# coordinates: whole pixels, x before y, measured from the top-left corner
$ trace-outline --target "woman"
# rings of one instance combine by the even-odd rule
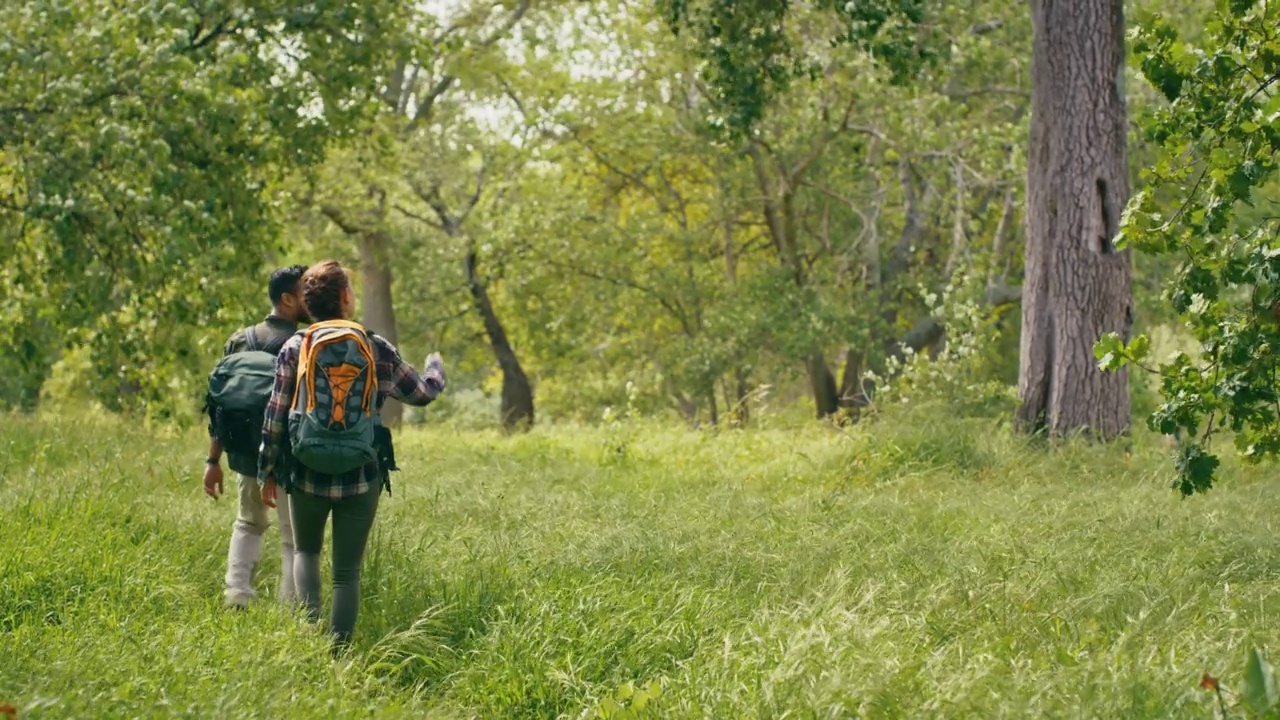
[[[263,502],[274,508],[277,492],[277,470],[286,451],[286,428],[292,432],[297,445],[300,421],[316,402],[316,366],[304,364],[300,375],[300,357],[314,363],[314,337],[336,327],[357,342],[362,351],[354,363],[341,366],[343,373],[320,380],[322,401],[336,402],[332,420],[345,426],[343,404],[349,397],[360,403],[360,373],[372,370],[376,373],[376,394],[371,383],[366,398],[377,406],[366,408],[371,426],[388,396],[417,407],[431,403],[445,387],[444,367],[438,354],[429,355],[421,374],[402,359],[394,345],[353,323],[342,323],[354,314],[355,300],[346,271],[336,261],[328,260],[309,268],[302,278],[302,300],[315,325],[289,339],[278,355],[273,393],[266,412],[258,476]],[[320,619],[320,556],[328,516],[333,515],[333,598],[330,625],[337,651],[349,643],[358,612],[361,563],[383,487],[387,484],[388,472],[374,460],[359,467],[359,453],[353,470],[326,472],[313,460],[308,466],[295,460],[287,487],[290,496],[295,546],[294,574],[297,591],[314,622]],[[325,457],[312,444],[310,457]],[[360,357],[372,357],[372,367],[360,361]],[[348,414],[360,415],[358,403]],[[307,402],[296,402],[309,392]]]

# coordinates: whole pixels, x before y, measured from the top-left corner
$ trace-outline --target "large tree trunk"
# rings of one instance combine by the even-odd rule
[[[860,420],[862,409],[868,406],[871,400],[868,390],[868,383],[864,376],[866,358],[865,353],[850,347],[846,352],[844,367],[842,373],[839,394],[839,405],[848,412],[850,420],[855,423]]]
[[[806,363],[810,380],[812,393],[815,401],[817,418],[822,419],[835,415],[839,410],[839,392],[835,378],[827,364],[823,353],[819,350],[815,350]]]
[[[739,366],[734,372],[732,382],[725,380],[724,389],[726,406],[729,410],[731,427],[740,428],[746,426],[750,419],[749,397],[746,372]]]
[[[493,307],[484,281],[478,272],[476,251],[469,248],[464,259],[467,281],[474,305],[481,316],[484,328],[503,375],[500,410],[502,426],[508,430],[528,429],[534,423],[534,400],[531,385],[509,341],[504,328]]]
[[[748,394],[746,378],[746,374],[742,366],[738,365],[734,370],[732,396],[730,392],[730,384],[725,384],[725,403],[730,415],[730,423],[732,427],[745,427],[749,420]],[[723,210],[722,228],[726,276],[731,286],[737,287],[737,256],[734,233],[734,215],[726,206]],[[721,198],[727,197],[728,190],[721,187]]]
[[[382,231],[364,231],[359,234],[358,240],[362,286],[362,324],[395,345],[399,342],[392,294],[392,273],[389,261],[390,239]],[[392,427],[399,425],[403,416],[403,404],[389,398],[382,408],[381,421],[385,426]]]
[[[1102,334],[1114,331],[1127,337],[1131,328],[1131,261],[1128,252],[1118,252],[1111,244],[1129,194],[1126,149],[1126,117],[1123,88],[1124,42],[1123,0],[1031,0],[1034,35],[1032,113],[1027,183],[1028,227],[1019,391],[1022,403],[1016,417],[1020,429],[1057,436],[1083,431],[1100,438],[1112,438],[1129,430],[1130,407],[1126,372],[1104,373],[1097,368],[1091,347]]]

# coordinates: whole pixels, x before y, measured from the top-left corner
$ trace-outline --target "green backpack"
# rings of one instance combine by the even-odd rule
[[[253,327],[245,331],[249,349],[223,357],[215,367],[209,377],[207,408],[215,436],[228,452],[256,457],[261,444],[265,411],[273,391],[277,353],[288,337],[282,338],[260,349]]]
[[[311,325],[305,332],[299,355],[297,386],[289,423],[291,450],[294,459],[309,469],[326,474],[341,474],[378,462],[375,446],[375,428],[378,424],[378,385],[374,347],[366,330],[358,324],[345,321],[328,321]]]

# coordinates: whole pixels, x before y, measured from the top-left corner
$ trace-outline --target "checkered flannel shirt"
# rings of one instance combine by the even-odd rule
[[[295,400],[300,349],[304,333],[298,333],[285,344],[278,357],[273,391],[264,419],[262,448],[259,457],[258,480],[260,484],[274,476],[286,449],[289,414]],[[437,398],[446,384],[443,368],[436,364],[428,364],[421,374],[401,357],[397,349],[382,337],[369,334],[375,356],[378,390],[377,404],[379,412],[388,396],[413,406],[425,406]],[[373,463],[345,474],[331,475],[295,466],[289,491],[300,491],[311,495],[337,500],[358,495],[377,487],[384,479],[377,463]],[[274,478],[282,485],[281,478]]]

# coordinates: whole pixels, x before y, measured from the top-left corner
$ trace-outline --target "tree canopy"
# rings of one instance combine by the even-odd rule
[[[356,270],[362,319],[413,355],[438,348],[456,360],[450,414],[518,425],[540,418],[594,422],[620,408],[678,416],[693,424],[746,423],[766,405],[852,422],[891,399],[940,399],[984,412],[1012,413],[1025,259],[1032,36],[1029,10],[1002,2],[729,2],[725,0],[455,2],[219,0],[188,5],[20,0],[0,9],[0,58],[8,71],[0,99],[0,299],[4,314],[0,399],[8,407],[93,399],[111,410],[186,417],[226,334],[264,312],[266,275],[273,265],[335,256]],[[1133,338],[1107,337],[1096,348],[1101,367],[1143,366],[1130,382],[1136,405],[1155,409],[1151,428],[1182,435],[1179,486],[1185,493],[1210,487],[1215,460],[1206,442],[1226,430],[1250,459],[1280,450],[1280,417],[1273,383],[1280,267],[1276,262],[1277,8],[1261,1],[1145,0],[1128,12],[1128,82],[1119,84],[1134,125],[1127,148],[1134,194],[1114,246],[1134,249]],[[1162,342],[1182,350],[1167,362],[1148,359]]]
[[[33,0],[8,4],[0,13],[0,62],[7,70],[0,111],[0,273],[3,277],[7,343],[16,345],[25,371],[39,378],[57,352],[42,345],[84,345],[99,379],[91,395],[114,407],[157,400],[172,390],[174,362],[207,346],[194,328],[219,320],[220,310],[240,312],[262,293],[244,281],[277,245],[278,225],[273,188],[285,174],[315,164],[328,144],[347,136],[366,112],[390,29],[396,27],[400,8],[393,2],[324,1],[301,6],[290,2],[228,0],[187,5],[140,2],[60,2]]]

